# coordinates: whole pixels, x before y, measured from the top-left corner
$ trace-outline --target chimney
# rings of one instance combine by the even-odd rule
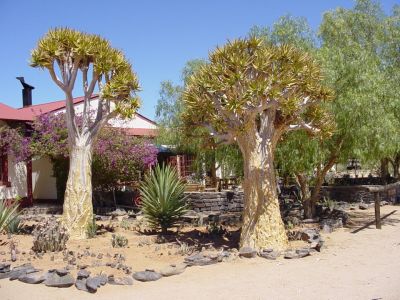
[[[21,83],[23,87],[22,93],[23,103],[23,107],[27,107],[32,105],[32,91],[34,88],[34,87],[26,83],[25,84],[24,77],[16,77]]]

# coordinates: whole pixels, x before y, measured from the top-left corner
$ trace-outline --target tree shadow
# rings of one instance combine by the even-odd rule
[[[192,229],[188,229],[184,231],[173,232],[169,232],[163,235],[157,231],[153,230],[145,230],[138,233],[148,236],[157,236],[159,240],[163,243],[171,243],[180,246],[184,244],[195,249],[199,251],[204,247],[222,248],[226,249],[237,248],[239,247],[240,229],[232,229],[224,228],[222,232],[216,233],[211,233],[203,229],[194,228]]]
[[[373,212],[371,213],[366,214],[363,212],[355,212],[351,214],[351,220],[347,225],[346,227],[350,229],[354,229],[354,230],[350,232],[354,234],[366,229],[375,229],[375,217]],[[391,216],[397,212],[397,210],[393,210],[393,211],[382,216],[381,217],[381,225],[383,226],[387,225],[394,226],[400,223],[400,220],[397,218],[389,217]],[[374,226],[373,228],[369,228],[370,226]]]

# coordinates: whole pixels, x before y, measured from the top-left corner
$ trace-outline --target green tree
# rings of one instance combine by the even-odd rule
[[[31,55],[31,65],[47,70],[55,84],[64,92],[66,99],[66,117],[68,133],[70,165],[68,179],[66,188],[62,220],[69,232],[71,237],[80,239],[86,237],[86,228],[93,218],[91,169],[92,153],[92,144],[100,129],[106,124],[108,120],[116,116],[129,117],[135,113],[139,105],[138,97],[134,94],[139,90],[139,85],[136,75],[132,70],[131,66],[121,51],[112,48],[108,41],[96,35],[92,35],[66,28],[58,28],[49,31],[38,43]],[[76,123],[76,115],[73,100],[73,92],[77,78],[82,80],[81,85],[84,98],[84,106],[82,114],[82,126],[78,127]],[[97,110],[95,117],[91,118],[90,110],[93,105],[93,94],[97,88],[99,92]]]
[[[290,130],[306,130],[311,132],[318,131],[326,117],[319,104],[330,98],[331,91],[321,84],[322,75],[316,61],[305,52],[286,45],[275,46],[266,44],[262,39],[253,37],[248,39],[241,39],[232,41],[210,53],[209,62],[191,77],[185,91],[184,97],[187,107],[186,118],[209,129],[215,137],[228,142],[236,142],[242,152],[244,164],[244,182],[245,206],[240,245],[258,249],[267,248],[282,249],[287,246],[287,238],[280,214],[274,166],[274,156],[276,147],[283,134]]]
[[[161,83],[160,96],[156,108],[156,119],[159,126],[159,133],[157,139],[158,144],[174,146],[176,151],[194,155],[195,156],[194,167],[199,175],[204,174],[204,167],[210,171],[212,183],[216,184],[216,170],[221,167],[221,173],[227,176],[233,173],[239,176],[242,174],[241,161],[241,155],[236,146],[230,145],[219,145],[206,129],[192,126],[192,122],[186,122],[182,117],[185,110],[185,104],[182,98],[185,85],[190,77],[206,63],[204,60],[197,59],[188,61],[182,71],[182,85],[175,85],[169,81],[165,81]]]

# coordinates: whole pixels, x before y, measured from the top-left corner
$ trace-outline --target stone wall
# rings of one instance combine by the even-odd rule
[[[190,208],[197,212],[217,211],[224,212],[241,212],[244,207],[244,196],[243,191],[222,191],[220,192],[189,192],[185,193],[187,203],[189,204]]]
[[[326,197],[332,199],[336,201],[342,201],[351,203],[354,202],[361,202],[370,203],[374,202],[374,196],[369,188],[374,186],[364,185],[360,185],[356,186],[326,186],[322,187],[321,192],[321,197]],[[387,185],[387,191],[379,193],[381,202],[382,200],[394,203],[398,203],[400,196],[400,182]]]

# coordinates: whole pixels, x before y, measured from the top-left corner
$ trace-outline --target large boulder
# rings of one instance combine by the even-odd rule
[[[64,272],[60,270],[59,269],[57,273],[57,270],[49,270],[47,274],[45,276],[46,278],[44,282],[45,285],[51,287],[66,288],[71,286],[74,285],[75,281],[71,274],[67,271],[67,273]]]
[[[187,265],[183,263],[175,265],[176,264],[173,264],[168,266],[160,270],[160,274],[165,277],[176,275],[180,274],[184,272],[187,266]]]
[[[257,251],[254,249],[250,247],[241,247],[239,251],[239,256],[242,257],[249,258],[253,258],[257,255]]]
[[[158,273],[153,270],[144,270],[146,271],[136,272],[133,275],[133,279],[144,282],[153,281],[159,280],[162,276],[162,275]]]
[[[33,273],[25,274],[19,277],[18,280],[25,283],[32,284],[38,284],[43,282],[46,278],[44,274],[40,272],[35,272]]]

